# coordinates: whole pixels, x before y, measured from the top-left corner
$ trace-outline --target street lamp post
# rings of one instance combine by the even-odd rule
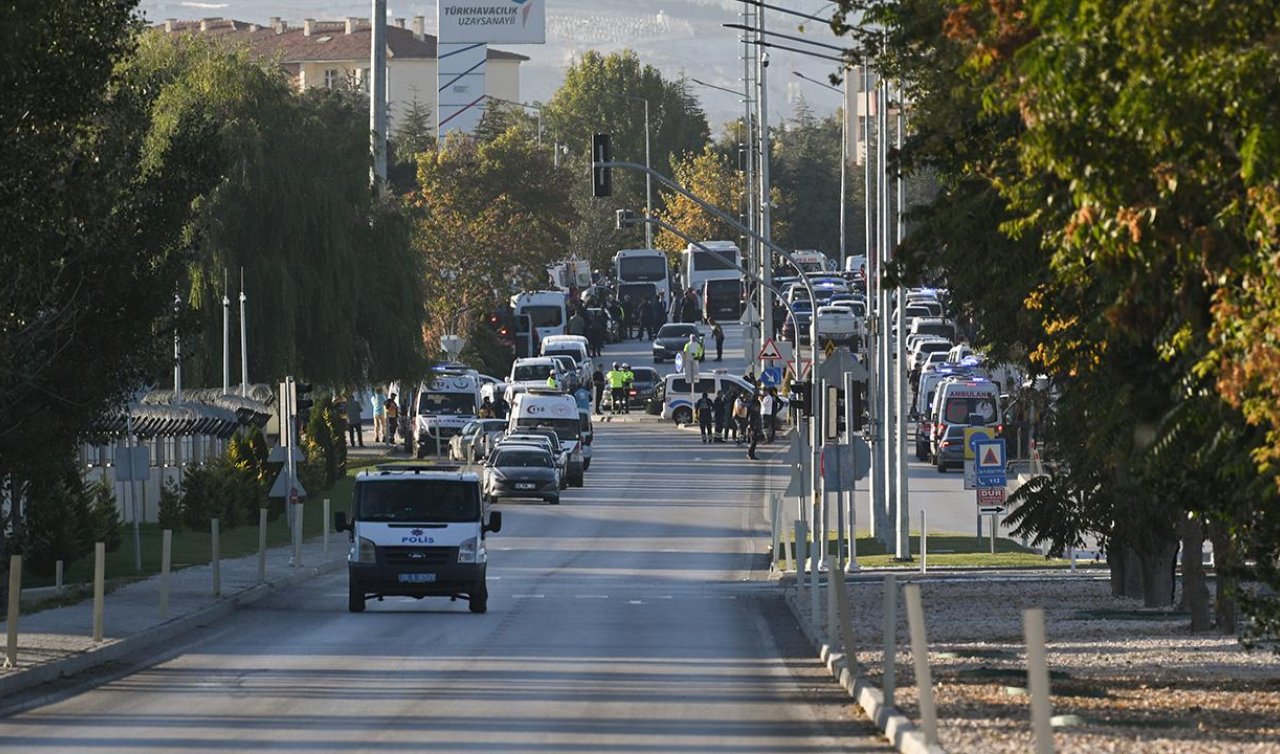
[[[647,98],[630,95],[622,95],[625,99],[643,102],[644,108],[645,154],[645,167],[651,170],[650,117],[650,106]],[[653,217],[652,188],[651,175],[646,171],[646,217]],[[646,248],[653,249],[652,227],[651,223],[645,223]]]

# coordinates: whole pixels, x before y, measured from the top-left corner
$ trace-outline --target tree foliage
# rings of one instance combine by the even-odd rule
[[[738,210],[744,206],[744,188],[742,175],[728,159],[708,145],[699,154],[687,156],[674,165],[674,180],[694,195],[734,216],[739,214]],[[686,197],[670,191],[664,195],[665,208],[658,213],[666,222],[678,229],[685,235],[696,240],[737,240],[739,232]],[[658,248],[674,252],[684,249],[688,244],[682,237],[664,230],[656,237],[655,244]]]

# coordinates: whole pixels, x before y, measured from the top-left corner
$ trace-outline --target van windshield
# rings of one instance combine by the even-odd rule
[[[578,417],[558,419],[538,417],[521,417],[516,420],[516,429],[544,428],[553,430],[561,442],[572,440],[577,441],[580,437],[581,426]]]
[[[364,521],[418,523],[446,523],[475,521],[479,519],[479,487],[473,482],[446,480],[407,479],[363,482],[356,485],[353,518]]]
[[[548,364],[526,364],[514,366],[512,375],[513,381],[545,381],[553,372],[553,368]]]
[[[995,400],[990,397],[952,397],[947,400],[944,413],[944,422],[948,424],[968,424],[970,415],[977,414],[982,417],[983,422],[989,424],[996,422],[997,413]]]
[[[419,398],[418,413],[433,415],[442,414],[465,415],[474,415],[476,411],[475,395],[471,393],[441,393],[423,392]]]

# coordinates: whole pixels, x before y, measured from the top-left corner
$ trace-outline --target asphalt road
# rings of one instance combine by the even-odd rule
[[[767,576],[768,531],[763,499],[772,464],[748,461],[736,446],[702,446],[696,434],[647,419],[600,424],[586,488],[567,490],[559,507],[504,500],[504,529],[490,539],[490,612],[472,616],[464,601],[389,599],[356,616],[346,611],[346,575],[343,571],[273,596],[187,638],[99,678],[0,718],[0,751],[302,751],[577,752],[786,752],[889,751],[816,661]],[[614,346],[605,355],[644,364],[643,349],[633,343]]]

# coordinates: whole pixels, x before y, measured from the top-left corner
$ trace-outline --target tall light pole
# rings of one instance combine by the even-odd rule
[[[174,389],[173,404],[178,405],[182,403],[181,345],[178,323],[181,311],[182,300],[176,293],[173,302],[174,326]]]
[[[246,322],[246,308],[247,296],[245,292],[243,267],[241,269],[241,282],[239,298],[240,330],[241,360],[241,386],[240,393],[242,397],[248,397],[249,388],[247,355]]]
[[[226,281],[226,275],[224,270],[224,294],[222,298],[223,314],[223,374],[222,395],[229,394],[230,376],[230,328],[229,324],[230,314],[230,300],[227,294]]]
[[[385,188],[387,173],[387,82],[386,59],[386,0],[373,0],[372,14],[369,91],[370,99],[370,122],[372,162],[371,173],[371,184],[380,191]]]
[[[651,170],[650,131],[650,110],[648,98],[631,95],[620,95],[629,100],[642,102],[644,106],[645,156],[645,166]],[[652,188],[651,176],[646,172],[646,217],[653,217]],[[645,223],[646,248],[653,249],[652,224]]]
[[[847,104],[848,100],[847,92],[807,76],[799,71],[793,71],[795,76],[805,81],[842,94],[845,103],[842,107],[841,150],[839,189],[839,249],[841,268],[843,270],[847,256],[846,239],[846,178],[848,157],[847,150],[849,116]],[[848,86],[848,72],[846,69],[844,78],[846,91]]]

